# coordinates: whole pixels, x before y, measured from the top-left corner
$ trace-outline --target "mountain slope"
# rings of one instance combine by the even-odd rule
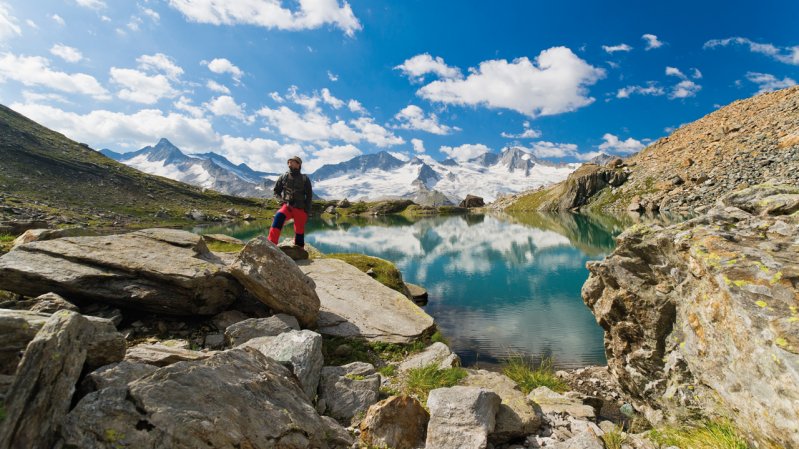
[[[619,171],[623,172],[626,182],[613,185],[609,182],[594,184],[595,189],[582,196],[572,192],[570,196],[584,200],[566,205],[559,201],[563,196],[554,192],[574,189],[563,184],[521,195],[509,208],[546,210],[579,208],[598,211],[653,210],[687,213],[701,212],[709,207],[724,194],[737,189],[770,181],[778,181],[799,186],[799,85],[790,88],[737,101],[677,130],[624,161],[623,166],[598,168],[585,175],[595,177],[601,171],[604,178],[618,180]],[[583,188],[591,183],[585,179],[570,179],[572,186]]]
[[[152,222],[157,212],[161,217],[158,221],[179,220],[188,209],[196,208],[221,214],[228,208],[238,208],[254,214],[259,213],[262,204],[258,201],[219,194],[160,177],[148,175],[108,158],[84,144],[80,144],[40,125],[0,104],[0,219],[25,218],[42,218],[64,222],[104,223],[121,222]]]

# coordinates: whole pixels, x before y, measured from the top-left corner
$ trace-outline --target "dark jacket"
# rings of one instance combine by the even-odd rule
[[[303,208],[308,214],[311,210],[312,199],[313,195],[311,182],[307,175],[301,173],[298,169],[296,172],[289,171],[280,176],[277,180],[274,187],[274,196],[282,202],[288,204],[292,207]]]

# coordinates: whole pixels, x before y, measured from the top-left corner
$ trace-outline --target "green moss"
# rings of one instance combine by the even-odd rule
[[[323,354],[326,364],[339,366],[357,361],[369,363],[375,366],[382,366],[387,361],[396,361],[401,360],[412,354],[419,352],[425,348],[425,341],[419,341],[407,344],[400,344],[377,342],[370,342],[360,339],[323,336]],[[342,345],[346,345],[351,349],[345,354],[337,354],[335,350]]]
[[[569,389],[569,385],[564,381],[556,376],[554,371],[552,358],[544,358],[538,366],[533,363],[531,359],[521,356],[511,356],[503,362],[503,374],[516,382],[525,395],[536,388],[543,386],[557,392],[564,392]]]
[[[231,253],[237,253],[243,249],[245,245],[241,244],[232,243],[216,241],[210,241],[205,243],[208,249],[214,252]]]
[[[348,379],[357,381],[361,381],[365,379],[365,376],[361,375],[353,374],[348,374],[344,376],[344,377]]]
[[[684,449],[751,449],[746,441],[735,427],[729,421],[708,421],[697,426],[675,427],[669,427],[653,430],[649,435],[653,441],[662,446],[674,446]]]
[[[402,279],[402,275],[392,263],[386,260],[362,254],[342,253],[335,253],[329,254],[325,257],[339,259],[355,267],[365,273],[371,269],[375,272],[375,280],[390,288],[405,295],[406,288]]]
[[[755,304],[762,308],[768,307],[766,306],[768,305],[765,301],[759,300],[755,302]]]
[[[779,337],[775,339],[775,344],[777,344],[777,346],[784,348],[788,346],[788,344],[787,340],[781,337]]]
[[[467,376],[467,372],[463,369],[458,367],[454,368],[439,369],[436,363],[422,367],[409,370],[404,385],[404,392],[409,395],[416,396],[422,404],[426,403],[430,391],[439,388],[451,387],[458,384],[458,382]]]

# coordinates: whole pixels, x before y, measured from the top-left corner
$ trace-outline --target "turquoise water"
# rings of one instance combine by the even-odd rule
[[[439,328],[466,366],[492,365],[508,355],[524,355],[536,358],[553,356],[556,366],[563,368],[605,363],[602,331],[580,297],[580,290],[588,275],[585,264],[588,260],[600,260],[614,248],[614,237],[623,227],[612,220],[601,223],[571,214],[555,215],[528,215],[514,217],[477,215],[427,218],[413,221],[397,217],[336,222],[312,219],[306,227],[306,241],[324,253],[343,252],[362,253],[388,259],[399,268],[405,280],[425,287],[429,293],[429,302],[424,308],[436,321]],[[246,240],[264,232],[263,227],[202,229],[204,233],[223,232]],[[286,226],[283,237],[290,236],[291,226]]]

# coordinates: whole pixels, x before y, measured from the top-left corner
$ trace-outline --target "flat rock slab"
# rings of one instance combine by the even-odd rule
[[[210,357],[214,353],[196,351],[158,344],[148,344],[144,343],[135,346],[128,349],[125,355],[125,360],[131,362],[137,362],[161,367],[166,366],[183,361],[192,361],[201,360]]]
[[[168,229],[147,229],[126,234],[95,237],[69,237],[20,245],[0,258],[0,288],[28,296],[38,296],[52,291],[68,299],[83,299],[157,313],[184,315],[217,313],[233,302],[243,291],[242,286],[224,270],[224,263],[207,249],[201,237],[190,232]]]
[[[355,338],[364,338],[368,340],[395,343],[409,343],[431,331],[434,325],[433,319],[420,308],[407,299],[404,295],[387,287],[345,262],[335,259],[313,259],[306,261],[297,262],[300,269],[317,283],[316,291],[321,302],[318,324],[318,332],[327,335]]]

